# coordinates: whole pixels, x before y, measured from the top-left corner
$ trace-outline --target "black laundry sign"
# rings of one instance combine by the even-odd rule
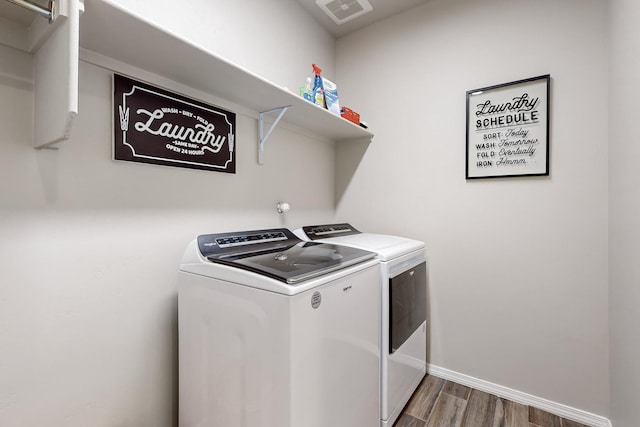
[[[114,73],[114,159],[128,161],[215,171],[230,173],[235,173],[235,113],[230,112]]]

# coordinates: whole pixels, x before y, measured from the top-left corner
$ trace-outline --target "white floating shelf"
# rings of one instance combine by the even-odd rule
[[[137,15],[108,0],[85,0],[85,10],[80,21],[80,46],[85,49],[144,70],[259,112],[267,111],[286,106],[291,106],[282,120],[307,130],[314,135],[335,141],[373,138],[373,133],[321,108],[245,69],[225,60]]]

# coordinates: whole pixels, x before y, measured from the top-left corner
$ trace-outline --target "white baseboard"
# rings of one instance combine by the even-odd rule
[[[592,427],[612,427],[611,422],[607,418],[551,401],[506,387],[440,367],[431,364],[427,364],[427,374],[454,382],[525,405],[534,407],[570,420]]]

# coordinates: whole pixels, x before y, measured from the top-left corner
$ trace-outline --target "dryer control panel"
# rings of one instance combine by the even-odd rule
[[[311,226],[304,226],[303,231],[309,239],[314,240],[326,238],[336,237],[362,233],[346,222],[340,224],[317,225]]]

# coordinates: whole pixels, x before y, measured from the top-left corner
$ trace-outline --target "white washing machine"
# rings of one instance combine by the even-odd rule
[[[372,252],[332,244],[302,241],[286,228],[220,234],[202,235],[188,245],[178,272],[179,370],[179,427],[324,427],[328,426],[373,427],[378,425],[380,403],[378,370],[380,361],[379,346],[380,298],[378,287],[379,263]]]
[[[426,373],[427,295],[427,280],[425,244],[420,241],[393,236],[360,232],[348,224],[331,224],[304,227],[293,232],[300,238],[311,241],[328,242],[376,252],[380,261],[381,309],[381,399],[380,426],[391,427],[399,415]]]

